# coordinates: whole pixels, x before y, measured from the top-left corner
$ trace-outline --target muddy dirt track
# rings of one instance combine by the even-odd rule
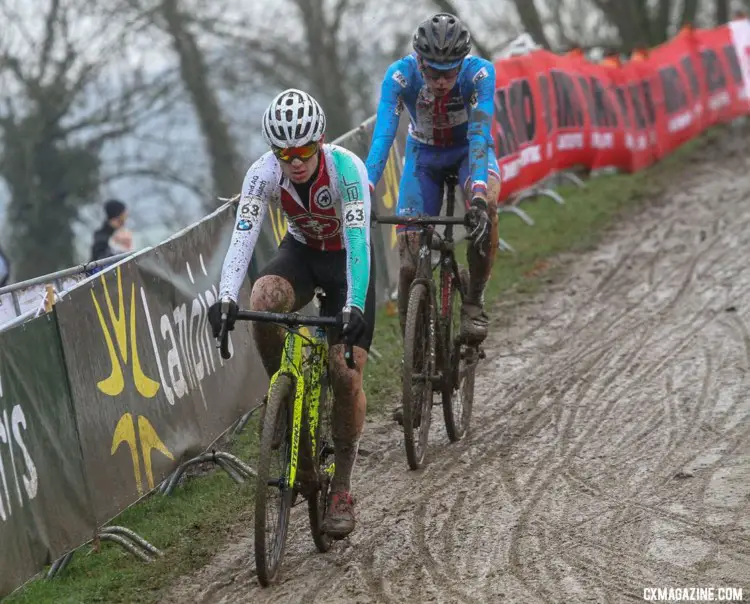
[[[295,507],[280,584],[264,591],[255,581],[251,530],[246,530],[205,568],[175,585],[168,601],[204,603],[253,602],[490,602],[551,603],[643,601],[643,587],[742,587],[750,600],[750,245],[750,167],[747,129],[705,149],[705,159],[691,162],[668,190],[666,203],[658,203],[620,226],[593,253],[566,260],[567,268],[537,299],[495,310],[496,324],[478,380],[472,435],[450,446],[436,408],[428,466],[418,473],[407,471],[401,433],[396,425],[368,423],[356,476],[358,526],[353,536],[325,555],[317,554],[309,534],[305,505]]]

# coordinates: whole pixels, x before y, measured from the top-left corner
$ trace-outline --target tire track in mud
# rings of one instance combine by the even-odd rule
[[[487,340],[488,357],[478,374],[472,432],[461,442],[447,445],[439,410],[435,410],[427,466],[417,473],[406,470],[401,433],[394,424],[368,424],[361,445],[372,454],[361,458],[355,479],[359,518],[356,532],[326,555],[315,554],[303,504],[294,509],[280,585],[264,590],[256,586],[251,533],[238,538],[201,571],[174,584],[166,602],[497,602],[640,602],[643,586],[728,585],[750,589],[750,492],[741,479],[750,476],[750,401],[742,395],[750,365],[750,304],[750,262],[750,213],[742,205],[750,195],[750,164],[730,149],[739,143],[730,138],[709,151],[706,164],[693,166],[664,202],[621,226],[594,252],[573,262],[549,292],[515,310],[509,326]],[[733,180],[717,181],[716,162]]]

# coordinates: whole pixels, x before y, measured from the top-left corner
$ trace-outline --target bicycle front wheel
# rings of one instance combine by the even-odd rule
[[[335,468],[334,461],[331,408],[333,401],[333,396],[330,390],[329,381],[327,375],[320,381],[322,382],[319,403],[319,422],[316,435],[317,451],[313,451],[319,482],[317,491],[308,497],[308,512],[312,536],[317,548],[323,554],[330,549],[332,542],[331,538],[323,530],[323,522],[325,518],[328,495],[330,491],[330,486]]]
[[[473,400],[475,362],[473,358],[473,350],[462,344],[460,337],[460,315],[462,300],[458,279],[452,271],[445,271],[441,276],[441,310],[443,374],[442,399],[445,424],[449,440],[453,442],[460,440],[466,433],[470,422]],[[467,291],[469,277],[467,269],[461,269],[460,276],[463,291]]]
[[[270,389],[264,415],[258,463],[255,499],[255,556],[258,581],[264,588],[274,581],[278,573],[283,556],[294,493],[287,483],[287,475],[290,462],[291,405],[294,395],[294,385],[290,376],[280,375]]]
[[[409,467],[413,470],[420,468],[423,463],[426,451],[431,420],[432,392],[431,376],[432,372],[431,354],[433,345],[430,326],[432,310],[427,287],[420,283],[413,286],[410,292],[405,329],[402,394],[403,422],[406,454]]]

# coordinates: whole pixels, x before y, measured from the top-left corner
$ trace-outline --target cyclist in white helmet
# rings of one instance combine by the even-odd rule
[[[354,529],[355,521],[351,487],[351,477],[364,424],[366,400],[362,387],[362,379],[374,328],[374,269],[371,257],[370,234],[370,196],[366,166],[357,156],[342,147],[324,143],[326,120],[322,108],[312,96],[300,90],[290,89],[281,93],[271,102],[262,119],[262,133],[271,149],[251,166],[245,177],[230,246],[223,265],[219,299],[231,301],[227,327],[233,330],[237,309],[237,297],[248,267],[269,203],[280,205],[287,217],[288,229],[275,256],[263,270],[253,286],[250,303],[253,311],[294,312],[311,302],[316,287],[322,288],[326,294],[322,315],[333,316],[348,310],[349,319],[340,333],[342,342],[353,345],[356,369],[348,369],[344,357],[344,347],[337,338],[331,340],[330,361],[335,402],[333,408],[333,433],[335,452],[335,470],[323,529],[333,538],[344,538]],[[271,376],[279,367],[285,332],[271,324],[253,322],[254,337],[267,373]],[[216,338],[221,324],[219,302],[208,311]]]

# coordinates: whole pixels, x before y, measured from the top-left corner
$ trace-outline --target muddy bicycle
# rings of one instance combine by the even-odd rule
[[[447,216],[422,217],[377,216],[375,220],[381,224],[394,224],[420,227],[420,236],[416,277],[410,286],[404,336],[402,398],[404,441],[408,465],[414,471],[423,465],[428,443],[434,392],[440,392],[446,429],[450,442],[458,441],[465,435],[470,423],[473,401],[476,364],[485,355],[481,347],[463,342],[459,336],[461,304],[468,290],[468,271],[459,267],[455,256],[454,225],[464,225],[464,218],[454,216],[456,176],[451,174],[445,177]],[[432,250],[439,251],[439,260],[434,268],[432,262]],[[435,231],[436,225],[446,225],[442,236]],[[438,284],[434,278],[436,268],[439,272]]]
[[[331,419],[332,397],[329,375],[327,329],[342,327],[336,317],[304,316],[293,313],[278,313],[240,310],[236,320],[269,322],[283,326],[287,331],[279,370],[272,376],[263,410],[255,496],[255,558],[258,581],[265,588],[277,578],[284,554],[290,514],[298,494],[302,494],[307,500],[309,520],[313,540],[320,553],[330,550],[332,539],[323,530],[328,495],[335,469]],[[222,327],[219,339],[222,357],[230,358],[226,325],[227,306],[222,308]],[[347,366],[354,368],[352,347],[347,345],[345,351]],[[301,331],[301,327],[316,327],[314,334],[307,335]],[[316,292],[317,301],[323,303],[325,296],[322,292]]]

